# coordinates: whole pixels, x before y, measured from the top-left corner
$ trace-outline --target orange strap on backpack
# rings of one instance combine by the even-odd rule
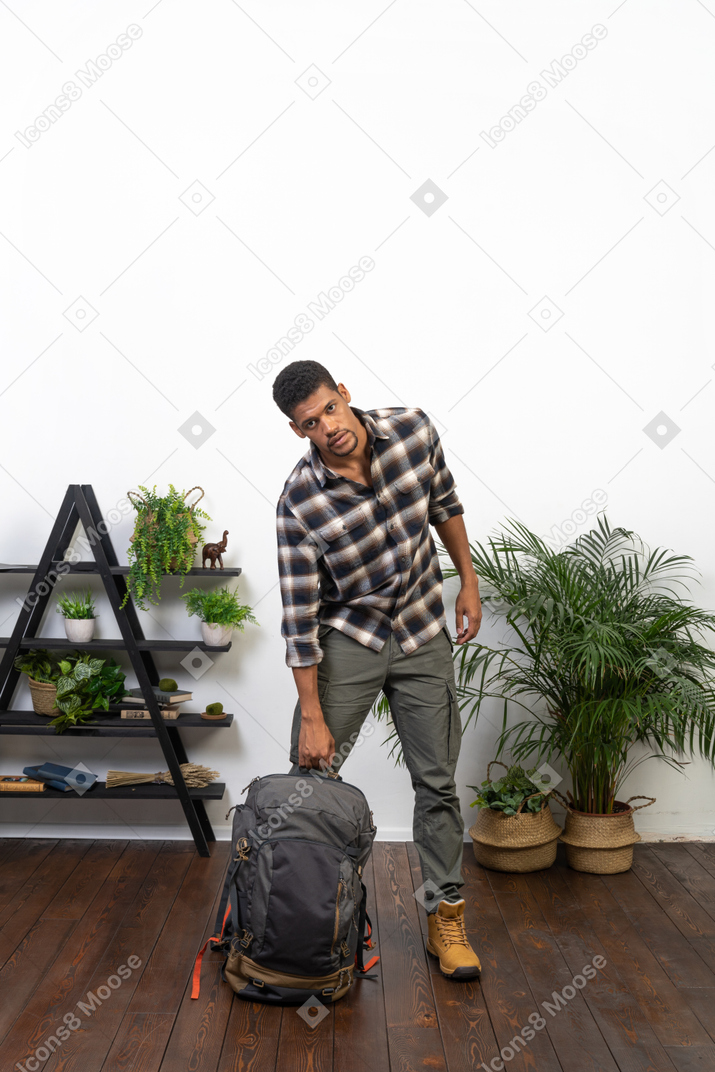
[[[200,990],[200,980],[201,968],[203,957],[209,942],[214,941],[220,941],[223,935],[224,928],[231,911],[231,907],[229,902],[223,921],[221,932],[218,936],[212,936],[205,942],[198,954],[195,962],[192,980],[192,987],[191,998],[196,1000],[199,996]]]

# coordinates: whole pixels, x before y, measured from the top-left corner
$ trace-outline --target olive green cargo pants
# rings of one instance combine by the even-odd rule
[[[435,911],[441,898],[458,898],[458,890],[463,884],[461,869],[464,825],[454,779],[460,747],[462,728],[456,693],[451,640],[446,628],[411,654],[405,656],[392,633],[380,652],[375,652],[332,626],[320,625],[318,637],[324,657],[317,667],[319,696],[325,720],[335,740],[335,756],[331,768],[338,770],[351,751],[364,721],[381,689],[386,695],[415,793],[413,837],[420,858],[425,889],[420,899],[428,912]],[[293,716],[290,759],[293,765],[290,773],[300,773],[298,750],[301,716],[299,701]]]

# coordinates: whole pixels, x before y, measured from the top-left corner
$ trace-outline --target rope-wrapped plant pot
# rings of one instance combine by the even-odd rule
[[[545,869],[553,865],[556,857],[558,838],[563,829],[555,823],[545,795],[539,812],[521,812],[527,801],[542,794],[536,793],[521,802],[515,815],[505,816],[502,811],[486,807],[480,809],[474,825],[469,829],[476,861],[486,868],[504,872],[524,873]],[[492,764],[488,766],[487,779]]]
[[[635,830],[633,816],[635,811],[646,807],[655,802],[655,798],[634,796],[625,802],[614,802],[614,813],[602,814],[586,813],[573,809],[568,801],[559,796],[567,811],[564,831],[560,840],[565,844],[567,863],[574,870],[596,874],[617,874],[631,869],[633,857],[633,846],[642,839]],[[645,799],[648,803],[634,807],[630,806],[633,799]]]
[[[28,676],[28,683],[31,695],[33,709],[35,713],[42,715],[57,716],[61,714],[60,710],[55,706],[56,698],[56,685],[50,683],[38,682]]]

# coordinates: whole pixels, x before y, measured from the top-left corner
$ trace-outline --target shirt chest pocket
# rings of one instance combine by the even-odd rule
[[[355,508],[328,521],[316,529],[318,554],[324,558],[324,564],[330,574],[335,577],[343,577],[361,566],[358,543],[367,530],[367,516],[361,508]]]
[[[395,504],[400,514],[401,520],[408,532],[413,535],[420,531],[427,522],[431,479],[434,475],[434,470],[430,463],[425,461],[407,472],[394,481],[394,498]]]

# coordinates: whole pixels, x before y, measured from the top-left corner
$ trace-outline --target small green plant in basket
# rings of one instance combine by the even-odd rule
[[[32,680],[46,684],[55,684],[62,673],[60,666],[62,654],[44,649],[32,649],[18,655],[14,662],[15,669],[25,674]]]
[[[478,795],[469,807],[488,808],[500,811],[506,816],[516,815],[521,804],[521,812],[539,812],[544,804],[544,799],[549,791],[548,780],[540,775],[536,767],[526,771],[520,766],[512,766],[507,769],[507,773],[496,781],[491,781],[489,775],[490,763],[487,774],[487,779],[481,783],[481,787],[470,786]]]
[[[137,513],[134,532],[128,552],[129,572],[123,606],[131,593],[138,608],[147,611],[146,600],[157,606],[160,595],[162,575],[169,573],[186,574],[193,564],[196,545],[205,527],[198,519],[210,520],[210,516],[198,508],[197,504],[204,493],[202,488],[193,488],[188,492],[179,492],[170,483],[168,495],[156,495],[156,485],[151,490],[139,485],[140,496],[135,492],[129,492],[128,496]],[[187,504],[186,497],[194,491],[201,491],[201,496],[191,505]]]

